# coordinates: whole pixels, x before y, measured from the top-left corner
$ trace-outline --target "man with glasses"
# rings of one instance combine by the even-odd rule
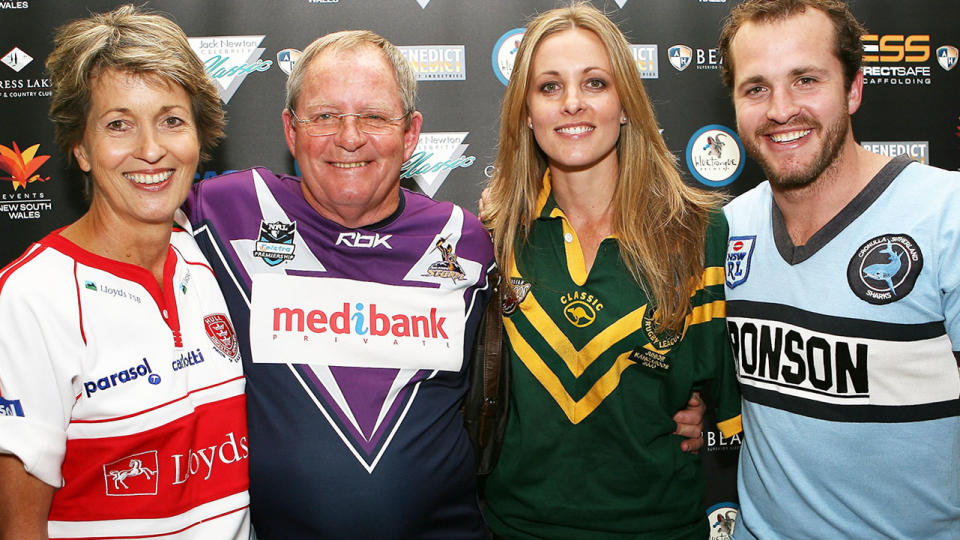
[[[459,410],[467,383],[467,359],[481,314],[490,294],[487,275],[494,263],[488,234],[475,216],[448,202],[441,203],[399,187],[400,168],[415,150],[423,119],[415,108],[415,78],[406,60],[392,44],[370,31],[348,31],[324,36],[307,47],[288,79],[286,107],[282,114],[286,141],[301,170],[302,178],[278,175],[259,167],[198,183],[185,206],[198,240],[218,275],[240,338],[247,383],[252,519],[259,538],[484,538],[485,531],[477,503],[473,456]],[[208,449],[194,449],[202,459]]]

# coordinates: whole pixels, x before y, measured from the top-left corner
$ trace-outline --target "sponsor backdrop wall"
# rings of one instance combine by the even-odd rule
[[[420,80],[418,107],[426,117],[417,151],[404,168],[402,185],[474,209],[495,157],[498,108],[524,24],[534,13],[557,6],[554,0],[152,0],[146,6],[169,14],[183,27],[217,83],[228,118],[227,139],[196,177],[201,178],[261,164],[281,173],[298,170],[283,141],[280,118],[287,72],[303,48],[317,36],[340,29],[369,28],[403,48]],[[738,194],[761,181],[760,169],[743,154],[727,93],[719,80],[719,59],[715,46],[721,22],[736,0],[600,0],[596,1],[627,34],[665,136],[689,181]],[[869,148],[884,154],[908,153],[916,160],[949,169],[960,169],[960,69],[956,69],[960,39],[960,3],[937,0],[851,0],[852,8],[871,33],[864,39],[866,88],[864,103],[854,122],[856,138]],[[79,173],[69,169],[52,141],[52,127],[46,117],[50,85],[43,68],[54,28],[68,20],[118,6],[117,0],[0,0],[0,181],[0,265],[5,265],[41,236],[76,219],[85,209]],[[708,504],[735,502],[733,472],[739,440],[721,440],[717,431],[708,431],[705,459],[710,476]],[[713,512],[715,518],[727,512],[722,506]],[[711,519],[719,532],[723,520]]]

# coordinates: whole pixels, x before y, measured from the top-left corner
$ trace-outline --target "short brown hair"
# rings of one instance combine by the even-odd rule
[[[112,69],[176,83],[184,89],[190,98],[201,147],[201,159],[209,159],[209,153],[224,135],[224,114],[217,89],[202,63],[190,46],[187,37],[178,25],[166,17],[129,5],[124,5],[112,11],[69,22],[56,31],[53,51],[46,60],[46,67],[50,75],[52,89],[49,113],[55,129],[55,140],[69,160],[73,159],[72,149],[82,140],[91,101],[91,81],[106,70]]]
[[[807,8],[819,10],[825,13],[833,23],[835,38],[835,54],[843,65],[845,85],[848,89],[861,67],[863,54],[861,36],[867,32],[864,26],[853,16],[845,2],[838,0],[747,0],[734,8],[726,19],[721,32],[718,49],[722,59],[721,74],[723,82],[729,89],[733,88],[735,67],[730,52],[731,42],[744,23],[751,22],[759,23],[783,20],[796,14],[805,12]]]

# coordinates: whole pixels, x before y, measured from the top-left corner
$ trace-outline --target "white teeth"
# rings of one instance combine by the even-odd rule
[[[143,185],[151,185],[160,183],[168,179],[173,174],[174,170],[170,170],[152,174],[130,173],[124,173],[125,178],[135,183]]]
[[[370,162],[367,161],[360,162],[330,162],[334,167],[343,168],[353,168],[365,166]]]
[[[800,138],[810,133],[811,132],[810,128],[805,130],[792,131],[790,132],[770,135],[771,140],[778,143],[782,143],[791,142]]]
[[[573,127],[568,127],[556,129],[559,133],[570,134],[575,135],[585,133],[593,130],[594,128],[591,126],[577,126]]]

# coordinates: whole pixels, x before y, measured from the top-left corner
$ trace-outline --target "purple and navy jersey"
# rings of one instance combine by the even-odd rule
[[[490,293],[487,275],[494,263],[489,235],[475,216],[452,204],[401,189],[399,208],[389,219],[352,230],[320,216],[303,198],[300,179],[256,168],[197,183],[184,206],[198,242],[216,272],[239,336],[247,380],[252,518],[260,538],[483,538],[485,530],[477,504],[473,453],[459,410],[467,386],[468,360],[480,318]]]

